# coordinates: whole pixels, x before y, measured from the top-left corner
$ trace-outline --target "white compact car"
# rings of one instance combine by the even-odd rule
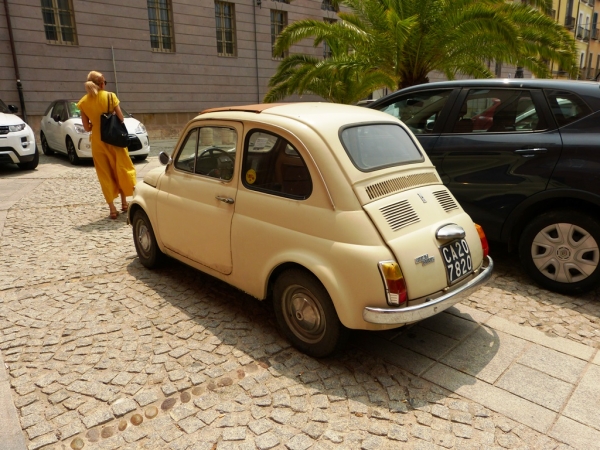
[[[468,216],[447,189],[415,137],[404,124],[386,113],[354,106],[319,103],[298,103],[230,107],[206,111],[189,122],[171,156],[161,152],[160,159],[166,166],[151,170],[137,186],[127,214],[140,263],[153,269],[166,254],[222,280],[259,299],[273,299],[276,318],[284,334],[299,349],[313,356],[324,356],[338,349],[346,338],[348,329],[384,330],[412,323],[443,311],[486,283],[493,269],[484,232]]]
[[[15,115],[18,111],[17,107],[13,105],[7,105],[0,99],[0,163],[9,163],[16,164],[21,170],[33,170],[38,166],[39,160],[39,155],[35,141],[35,136],[33,130],[19,117]]]
[[[56,100],[50,104],[41,120],[40,138],[44,155],[51,155],[55,152],[65,153],[72,164],[78,164],[80,160],[92,158],[92,153],[89,133],[84,130],[81,119],[81,114],[76,101],[66,100]],[[140,160],[146,159],[150,151],[149,140],[145,126],[121,108],[125,119],[125,124],[129,134],[129,142],[128,149],[130,157]]]

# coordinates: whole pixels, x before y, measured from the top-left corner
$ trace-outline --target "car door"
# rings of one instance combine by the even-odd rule
[[[161,180],[157,203],[157,227],[164,245],[169,249],[194,261],[224,274],[230,274],[232,270],[231,245],[231,224],[234,211],[237,191],[236,164],[237,151],[241,146],[237,139],[241,139],[243,127],[240,123],[218,123],[212,120],[209,126],[198,122],[192,124],[174,155],[173,163],[167,167],[165,174]]]
[[[433,148],[427,151],[433,160],[442,161],[440,173],[444,182],[474,221],[482,225],[490,240],[500,240],[503,223],[512,210],[529,196],[545,190],[561,153],[562,145],[561,137],[551,116],[547,102],[541,90],[512,88],[464,88]]]
[[[460,92],[460,89],[444,88],[437,89],[413,90],[376,103],[369,107],[387,113],[403,121],[416,136],[438,171],[441,171],[442,160],[433,155],[429,154],[434,147],[446,121],[450,110]]]
[[[64,152],[64,144],[59,145],[60,141],[59,137],[62,125],[60,121],[55,121],[54,117],[60,117],[65,110],[65,106],[63,101],[57,101],[54,105],[49,115],[44,118],[46,122],[46,138],[49,145],[53,150]]]

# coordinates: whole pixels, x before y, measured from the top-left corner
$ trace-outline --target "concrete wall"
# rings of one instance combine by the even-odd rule
[[[234,0],[237,36],[237,57],[217,56],[214,0],[172,0],[175,49],[171,54],[151,50],[146,0],[108,1],[103,2],[72,0],[77,31],[78,45],[61,45],[48,43],[45,36],[40,0],[10,0],[9,9],[28,122],[37,132],[41,115],[52,100],[59,98],[79,99],[84,93],[83,84],[90,69],[102,72],[109,83],[107,88],[118,93],[123,106],[146,124],[152,137],[176,136],[182,124],[202,110],[210,107],[261,102],[267,90],[267,84],[279,62],[271,57],[270,9],[287,10],[289,23],[306,18],[335,18],[335,13],[321,10],[321,0],[296,0],[289,4],[266,0],[258,7],[253,0]],[[4,8],[0,6],[0,96],[5,102],[20,106]],[[293,51],[322,56],[322,47],[314,48],[310,40],[293,47]]]

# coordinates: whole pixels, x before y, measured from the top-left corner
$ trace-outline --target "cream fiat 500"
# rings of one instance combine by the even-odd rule
[[[206,110],[189,122],[171,156],[162,152],[159,160],[167,166],[151,170],[136,188],[128,213],[137,253],[143,266],[154,268],[168,255],[232,285],[258,299],[272,299],[278,324],[293,345],[311,356],[326,356],[341,347],[350,329],[383,330],[409,324],[441,312],[480,288],[490,278],[493,266],[484,232],[474,224],[442,183],[436,170],[409,129],[396,118],[381,112],[353,106],[319,103],[253,105]]]

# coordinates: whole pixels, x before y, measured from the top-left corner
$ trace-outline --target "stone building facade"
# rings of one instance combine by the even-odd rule
[[[108,89],[117,92],[124,108],[144,123],[152,137],[176,136],[184,124],[201,110],[211,107],[261,102],[267,90],[267,85],[281,58],[272,56],[272,42],[286,24],[303,19],[331,20],[336,18],[336,13],[328,0],[230,0],[136,0],[99,2],[83,0],[4,0],[4,7],[0,7],[0,97],[5,103],[16,105],[37,133],[42,115],[51,101],[60,98],[78,99],[85,93],[83,84],[90,69],[103,72],[108,82]],[[307,40],[303,45],[294,46],[294,51],[322,56],[326,48],[314,46]]]

